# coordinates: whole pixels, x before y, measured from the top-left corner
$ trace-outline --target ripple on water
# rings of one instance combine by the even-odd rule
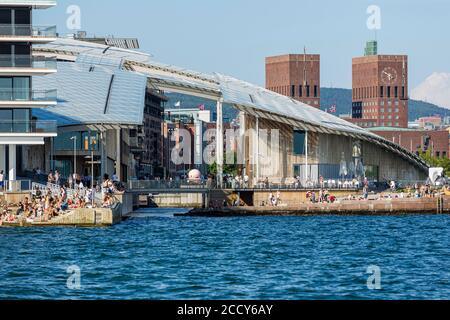
[[[172,214],[180,210],[161,210],[141,210],[131,219],[112,228],[90,229],[55,228],[45,229],[0,229],[0,239],[5,240],[0,248],[0,299],[265,299],[450,299],[450,249],[450,216],[362,217],[268,217],[216,219],[204,218],[174,218]],[[367,290],[367,268],[371,265],[380,266],[382,276],[382,291]],[[78,265],[81,269],[81,290],[67,289],[67,266]]]

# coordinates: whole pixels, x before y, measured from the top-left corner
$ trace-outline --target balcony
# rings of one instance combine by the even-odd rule
[[[0,135],[4,136],[6,134],[20,134],[24,135],[29,134],[40,134],[52,136],[57,133],[57,125],[56,121],[42,121],[38,120],[28,121],[20,121],[0,120]]]
[[[38,108],[43,107],[52,106],[57,104],[57,90],[25,90],[0,89],[0,108],[4,107],[15,108]]]
[[[0,55],[0,76],[26,76],[43,75],[55,73],[57,72],[57,61],[56,57],[33,56],[29,55]]]
[[[21,25],[16,25],[8,24],[10,25],[0,24],[0,42],[25,42],[46,43],[50,42],[55,41],[57,37],[56,26],[43,26]]]
[[[56,0],[3,0],[0,5],[0,7],[20,7],[24,6],[27,7],[32,6],[33,8],[40,9],[45,9],[56,6],[57,3]]]

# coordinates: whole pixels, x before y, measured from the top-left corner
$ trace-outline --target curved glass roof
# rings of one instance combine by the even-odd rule
[[[349,122],[290,98],[240,80],[220,74],[205,74],[153,61],[150,55],[139,52],[69,39],[61,38],[52,43],[33,46],[35,51],[50,54],[66,61],[71,60],[76,62],[58,63],[58,74],[50,77],[56,78],[56,83],[61,100],[57,107],[41,110],[40,116],[45,117],[44,113],[57,113],[62,119],[68,117],[78,122],[98,122],[107,121],[120,123],[124,122],[142,124],[142,117],[146,86],[148,81],[159,89],[178,92],[221,100],[225,103],[234,105],[240,110],[253,114],[271,117],[275,120],[285,122],[294,126],[298,125],[309,130],[325,133],[350,136],[375,143],[388,150],[396,153],[424,169],[428,166],[420,158],[399,146]],[[108,112],[103,112],[108,86],[113,73],[115,79],[112,87],[111,106]],[[43,87],[55,87],[46,83],[45,77],[38,77],[35,81]],[[93,66],[98,74],[87,71]]]

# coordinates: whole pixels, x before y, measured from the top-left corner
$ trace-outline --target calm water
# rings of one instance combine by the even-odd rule
[[[112,228],[92,229],[53,228],[49,229],[0,229],[0,299],[14,298],[43,299],[450,299],[450,216],[366,217],[274,217],[217,219],[201,218],[174,218],[170,210],[140,211],[137,217]],[[367,288],[367,267],[374,264],[381,268],[381,291],[372,291]],[[67,289],[67,266],[76,265],[81,268],[81,290]]]

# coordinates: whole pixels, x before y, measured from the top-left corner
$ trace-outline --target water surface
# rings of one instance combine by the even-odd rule
[[[134,218],[112,228],[16,228],[0,229],[0,299],[450,299],[450,216],[358,217],[267,217],[223,218],[175,218],[172,214],[181,210],[152,209],[137,212]],[[381,268],[381,290],[368,290],[366,269],[373,264]],[[72,290],[67,287],[67,268],[74,265],[81,269],[81,289]]]

